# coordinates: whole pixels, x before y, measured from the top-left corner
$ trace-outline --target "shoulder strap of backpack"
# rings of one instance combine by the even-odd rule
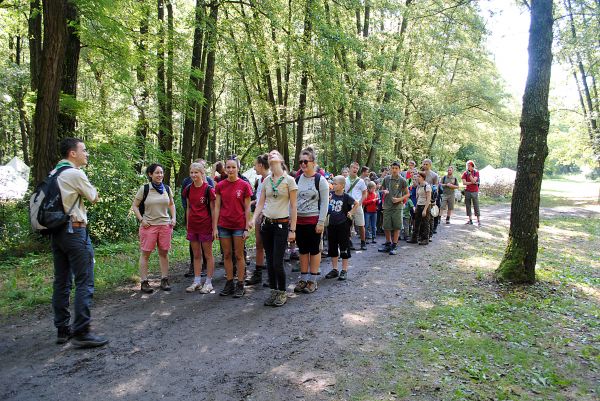
[[[359,181],[360,179],[358,176],[351,185],[346,193],[351,193],[353,189]]]
[[[170,188],[167,184],[164,184],[166,190],[168,194],[170,200],[173,201],[172,194]]]
[[[145,184],[144,186],[143,193],[143,197],[141,203],[145,203],[145,199],[146,200],[149,193],[150,184]]]
[[[211,216],[210,201],[211,203],[210,194],[211,186],[207,183],[205,194],[205,196],[207,204],[207,209],[209,216]]]
[[[193,185],[193,182],[184,187],[184,188],[182,192],[183,196],[185,199],[189,199],[189,196],[191,185]]]

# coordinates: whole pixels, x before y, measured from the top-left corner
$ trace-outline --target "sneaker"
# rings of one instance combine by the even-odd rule
[[[187,272],[185,274],[184,272],[184,277],[189,278],[191,278],[195,276],[194,271],[193,265],[191,262]]]
[[[247,285],[253,285],[257,284],[262,283],[262,273],[263,267],[261,266],[256,266],[256,268],[252,274],[251,277],[247,278],[245,282],[246,282]]]
[[[223,296],[227,296],[232,295],[235,291],[234,283],[233,280],[227,280],[223,289],[219,294],[219,295]]]
[[[445,224],[448,224],[446,225],[450,224],[450,218],[446,218]]]
[[[339,273],[337,269],[333,269],[324,277],[327,279],[335,278],[339,276]]]
[[[213,292],[214,290],[212,284],[210,284],[204,283],[202,287],[199,291],[202,294],[208,294]]]
[[[73,345],[83,348],[90,348],[103,346],[107,344],[109,340],[96,335],[92,333],[88,329],[84,331],[74,335],[71,341]]]
[[[433,234],[437,234],[437,230],[435,227],[432,231]]]
[[[338,280],[343,281],[345,281],[347,278],[347,272],[346,270],[342,270],[339,275]]]
[[[391,249],[391,244],[387,242],[382,245],[382,246],[378,248],[378,252],[384,252],[386,253],[390,251]]]
[[[465,224],[466,225],[473,225],[473,221],[472,220],[468,220]]]
[[[371,241],[371,244],[376,244],[377,242],[374,236]]]
[[[303,291],[307,285],[307,282],[303,280],[300,280],[296,285],[294,289],[294,292],[298,293],[303,292]]]
[[[316,291],[318,287],[316,282],[314,281],[309,280],[306,284],[305,288],[302,290],[303,292],[308,294],[312,293]]]
[[[278,290],[276,290],[272,289],[268,298],[264,301],[264,305],[267,306],[274,306],[275,299],[277,298],[278,294]]]
[[[57,335],[56,344],[63,344],[67,342],[71,339],[72,335],[71,329],[70,326],[65,326],[63,327],[58,327],[57,331]]]
[[[202,288],[202,284],[201,283],[193,282],[190,286],[186,288],[186,292],[188,293],[192,293]]]
[[[389,252],[389,255],[397,255],[398,251],[397,249],[397,245],[392,245],[392,246]]]
[[[168,278],[166,277],[165,277],[161,279],[160,288],[161,290],[166,291],[171,291],[171,287],[170,287]]]
[[[141,282],[141,292],[150,294],[154,292],[153,288],[150,285],[148,280],[145,280]]]
[[[363,250],[367,250],[366,242],[365,241],[361,241],[360,249]]]
[[[238,281],[236,286],[235,289],[233,297],[236,298],[241,298],[245,293],[244,282],[242,281]]]
[[[414,244],[418,243],[417,239],[413,238],[410,239],[405,242],[412,244]]]
[[[277,291],[276,297],[275,298],[273,302],[273,306],[278,307],[283,306],[287,301],[287,292],[283,290],[284,291]]]

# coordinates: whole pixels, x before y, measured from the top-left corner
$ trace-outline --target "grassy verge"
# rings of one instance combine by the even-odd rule
[[[31,254],[21,257],[14,257],[0,261],[0,315],[4,316],[19,313],[36,306],[50,303],[52,295],[53,265],[51,252]],[[138,262],[139,258],[139,243],[136,237],[129,240],[114,244],[102,245],[95,247],[95,292],[100,296],[110,293],[120,286],[139,282]],[[175,232],[172,243],[172,248],[169,254],[171,268],[177,265],[189,261],[188,243],[183,232]],[[149,269],[150,273],[159,274],[158,257],[155,252],[151,257]],[[254,238],[253,233],[247,242],[249,247],[254,246]],[[216,241],[213,245],[213,252],[216,256],[219,251]]]
[[[380,361],[370,368],[378,373],[361,379],[362,393],[353,395],[355,400],[392,399],[453,400],[597,400],[600,390],[600,289],[600,219],[558,216],[542,219],[540,227],[540,249],[538,257],[538,283],[530,287],[502,287],[493,282],[492,275],[503,253],[507,229],[491,227],[477,233],[467,246],[462,245],[453,259],[432,263],[433,270],[430,297],[426,303],[415,301],[412,307],[398,309],[395,329],[390,338],[391,345],[382,352]]]

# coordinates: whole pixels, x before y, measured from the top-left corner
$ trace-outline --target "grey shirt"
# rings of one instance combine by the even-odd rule
[[[329,187],[325,178],[321,176],[319,183],[319,191],[317,192],[315,185],[315,176],[311,177],[307,177],[303,174],[301,174],[298,181],[297,214],[300,217],[319,216],[318,221],[320,223],[324,223],[328,210],[329,196]],[[320,208],[319,205],[319,192],[320,194]]]

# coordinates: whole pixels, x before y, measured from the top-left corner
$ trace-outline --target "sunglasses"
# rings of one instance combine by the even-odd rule
[[[302,164],[309,165],[307,164],[312,161],[307,160],[300,160],[299,163],[301,166]]]

